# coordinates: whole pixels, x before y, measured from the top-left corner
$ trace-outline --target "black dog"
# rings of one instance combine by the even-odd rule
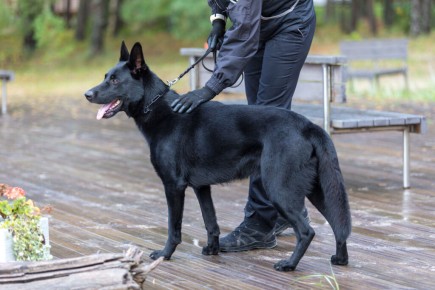
[[[303,215],[305,196],[319,210],[332,227],[336,241],[336,254],[330,259],[333,265],[346,265],[348,261],[346,241],[351,232],[351,219],[347,195],[334,146],[331,139],[324,130],[297,113],[273,107],[237,105],[225,105],[218,102],[207,102],[189,114],[174,113],[169,105],[179,96],[149,70],[145,63],[141,45],[137,42],[129,53],[123,41],[119,63],[106,74],[103,82],[85,93],[86,98],[92,103],[103,104],[97,115],[97,119],[112,117],[121,110],[134,119],[149,145],[152,163],[164,186],[169,212],[168,239],[163,250],[151,252],[150,258],[156,259],[162,256],[169,260],[181,240],[181,228],[186,186],[192,186],[199,201],[208,236],[207,244],[201,252],[206,255],[217,255],[219,250],[219,229],[211,196],[210,185],[261,174],[265,189],[269,198],[279,213],[292,224],[298,240],[292,256],[275,264],[275,269],[282,271],[294,270],[307,249],[315,234]]]

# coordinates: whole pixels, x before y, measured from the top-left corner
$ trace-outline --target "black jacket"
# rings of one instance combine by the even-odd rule
[[[266,41],[281,32],[286,31],[296,30],[310,20],[315,16],[313,0],[240,0],[236,1],[216,0],[208,0],[208,2],[213,14],[218,13],[230,18],[233,25],[225,32],[224,42],[219,53],[215,70],[212,76],[205,85],[218,94],[224,89],[235,83],[243,71],[250,58],[256,53],[260,41]],[[226,9],[221,5],[226,3],[229,3]]]

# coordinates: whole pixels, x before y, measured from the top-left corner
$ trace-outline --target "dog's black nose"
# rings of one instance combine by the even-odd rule
[[[84,93],[86,94],[84,94],[87,99],[88,100],[90,101],[94,98],[94,94],[95,95],[93,91],[89,90],[86,92]]]

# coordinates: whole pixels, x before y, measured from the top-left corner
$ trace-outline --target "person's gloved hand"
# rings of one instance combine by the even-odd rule
[[[225,31],[225,21],[221,19],[215,19],[212,24],[212,29],[210,33],[207,41],[209,49],[213,52],[214,51],[219,50],[223,42]]]
[[[205,86],[203,88],[197,89],[180,96],[173,102],[172,102],[171,106],[174,112],[182,113],[186,112],[189,113],[193,111],[197,107],[201,104],[210,100],[217,94],[209,88]]]

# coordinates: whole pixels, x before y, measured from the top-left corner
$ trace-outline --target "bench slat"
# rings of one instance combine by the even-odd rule
[[[426,133],[426,120],[424,116],[410,114],[406,114],[386,111],[380,111],[356,109],[340,106],[333,106],[331,109],[331,127],[334,129],[332,133],[338,132],[344,129],[361,129],[363,128],[367,130],[381,128],[392,127],[393,130],[395,126],[411,126],[411,132]],[[293,111],[306,117],[314,123],[321,126],[323,121],[323,108],[321,105],[313,104],[305,104],[295,103],[291,106]],[[246,104],[246,100],[234,100],[232,101],[224,101],[225,104]]]
[[[5,70],[0,70],[0,78],[1,80],[12,81],[14,80],[14,72]]]
[[[379,39],[377,40],[346,41],[342,41],[340,44],[340,50],[342,54],[346,56],[350,60],[369,60],[392,59],[401,59],[406,60],[408,52],[407,53],[408,39]]]

